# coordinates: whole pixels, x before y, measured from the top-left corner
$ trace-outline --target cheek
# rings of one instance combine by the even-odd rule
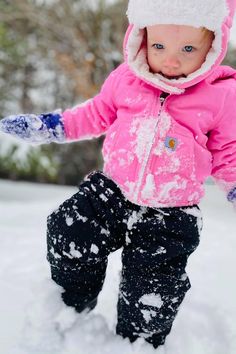
[[[195,70],[199,69],[205,61],[206,57],[204,54],[200,54],[200,55],[196,57],[195,61],[193,63],[194,68],[195,66]]]
[[[148,52],[147,55],[147,61],[149,66],[152,70],[153,71],[159,71],[160,67],[160,59],[158,55],[156,54],[151,53],[153,52]]]
[[[190,58],[189,59],[184,61],[183,68],[185,70],[185,74],[189,74],[197,70],[201,67],[205,60],[205,56],[203,55],[200,55]]]

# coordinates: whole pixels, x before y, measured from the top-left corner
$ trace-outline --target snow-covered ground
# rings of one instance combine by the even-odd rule
[[[75,192],[75,188],[0,181],[0,354],[139,354],[236,354],[236,283],[235,279],[236,259],[236,215],[229,204],[225,201],[224,196],[214,185],[208,185],[206,196],[201,205],[205,216],[204,229],[200,246],[190,259],[188,269],[192,284],[192,288],[188,293],[180,310],[171,333],[168,338],[165,346],[155,350],[141,339],[132,345],[114,334],[116,319],[116,305],[120,264],[120,251],[110,256],[107,278],[96,309],[87,315],[75,313],[72,309],[65,306],[60,299],[60,288],[50,280],[49,267],[45,258],[46,254],[46,216],[61,202]]]

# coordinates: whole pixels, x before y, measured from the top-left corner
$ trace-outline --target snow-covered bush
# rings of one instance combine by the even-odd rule
[[[19,179],[23,180],[53,183],[57,182],[58,166],[57,160],[52,154],[49,148],[44,146],[45,147],[36,146],[38,147],[33,147],[25,143],[19,142],[12,138],[7,136],[6,137],[1,134],[0,143],[0,178]]]

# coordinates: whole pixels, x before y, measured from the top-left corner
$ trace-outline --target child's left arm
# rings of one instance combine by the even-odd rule
[[[231,189],[227,196],[228,200],[233,203],[234,208],[236,211],[236,187],[232,188],[234,189]]]
[[[213,156],[212,176],[215,180],[225,191],[227,195],[227,199],[234,204],[236,209],[236,89],[226,98],[221,111],[219,114],[217,123],[215,127],[210,131],[209,138],[207,145]]]

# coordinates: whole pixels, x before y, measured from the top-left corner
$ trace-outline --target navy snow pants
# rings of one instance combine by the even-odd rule
[[[51,266],[52,279],[63,288],[62,298],[67,305],[72,306],[79,312],[87,308],[92,309],[96,304],[98,295],[102,288],[105,277],[108,255],[123,246],[122,259],[122,272],[118,303],[118,318],[116,330],[117,334],[129,338],[131,342],[135,341],[138,337],[142,337],[156,348],[164,342],[167,335],[170,331],[179,307],[190,285],[185,269],[189,255],[195,250],[199,242],[199,234],[201,227],[201,214],[198,206],[171,208],[153,208],[138,206],[125,199],[117,185],[100,172],[93,172],[81,184],[77,193],[67,200],[55,211],[48,217],[48,231],[47,235],[48,249],[48,260]]]

